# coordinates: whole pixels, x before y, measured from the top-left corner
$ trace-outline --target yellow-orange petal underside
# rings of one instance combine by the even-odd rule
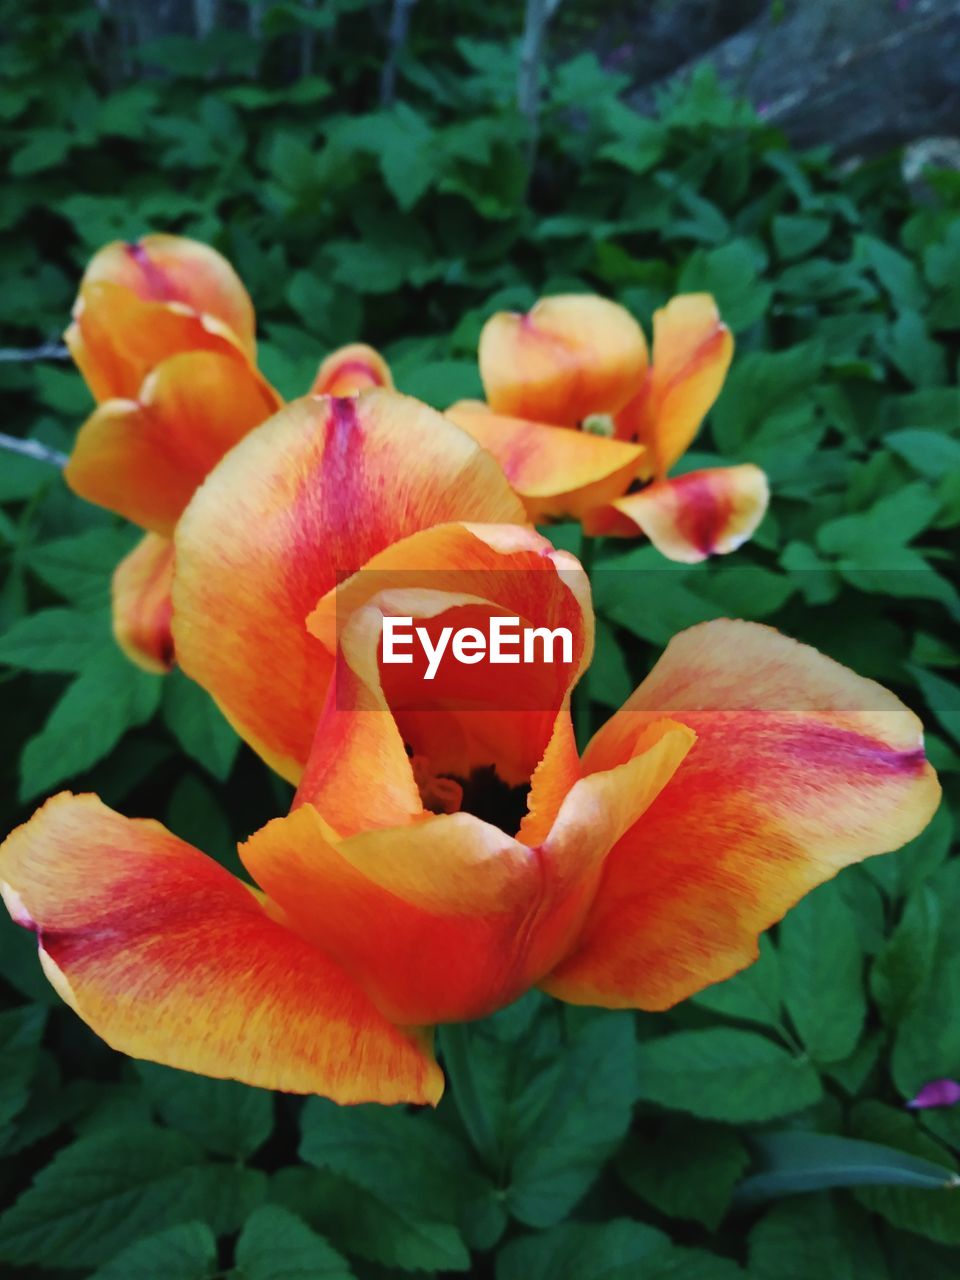
[[[255,356],[255,321],[253,304],[239,277],[227,259],[207,244],[181,236],[153,233],[133,242],[116,241],[105,246],[94,255],[86,269],[81,286],[96,283],[110,283],[128,290],[143,302],[183,304],[196,313],[212,317],[228,327],[251,359]]]
[[[114,635],[118,645],[128,658],[143,669],[154,674],[165,674],[173,666],[175,658],[171,624],[172,610],[171,595],[174,561],[174,545],[172,540],[149,532],[118,565],[112,578],[112,614]]]
[[[494,413],[550,424],[574,426],[592,414],[614,414],[625,405],[642,381],[647,367],[647,348],[643,332],[630,314],[620,305],[594,295],[563,295],[541,299],[528,314],[499,312],[486,321],[479,340],[479,367],[487,401]]]
[[[768,482],[764,472],[751,463],[732,467],[705,469],[651,484],[637,492],[616,499],[607,506],[593,510],[584,520],[585,532],[594,536],[634,537],[643,533],[663,555],[674,561],[696,563],[714,555],[727,554],[737,549],[752,536],[766,512],[770,495]]]
[[[897,848],[920,832],[937,808],[941,788],[923,753],[921,722],[893,694],[810,648],[757,624],[724,620],[704,623],[676,636],[648,678],[593,739],[584,755],[584,769],[607,769],[628,756],[637,737],[651,721],[667,715],[697,731],[697,743],[647,812],[622,838],[607,859],[597,894],[578,944],[544,984],[549,992],[574,1003],[662,1010],[751,963],[757,956],[757,938],[805,894],[850,863]]]
[[[315,395],[345,396],[376,387],[392,389],[394,384],[389,367],[384,359],[374,348],[362,343],[345,345],[328,355],[321,363],[309,393]]]
[[[350,398],[304,398],[288,406],[241,441],[206,478],[176,527],[177,571],[174,586],[174,629],[178,663],[212,695],[240,734],[281,774],[296,782],[306,761],[334,659],[306,629],[306,619],[324,593],[384,548],[415,531],[454,520],[524,523],[524,511],[495,460],[443,416],[409,398],[387,390],[372,390]]]
[[[91,796],[60,793],[8,837],[0,849],[0,879],[4,900],[15,922],[36,931],[44,971],[60,995],[95,1032],[120,1052],[210,1076],[236,1079],[259,1087],[325,1095],[339,1102],[437,1102],[443,1079],[422,1038],[393,1027],[334,961],[272,918],[248,886],[154,821],[126,819]]]
[[[604,855],[621,833],[651,802],[679,764],[693,737],[686,729],[664,723],[653,730],[628,764],[574,784],[542,844],[533,849],[469,813],[434,815],[404,825],[363,832],[341,840],[312,805],[306,804],[263,828],[240,848],[245,865],[307,939],[319,939],[391,1019],[411,1026],[479,1017],[517,997],[554,965],[580,927]]]
[[[523,503],[532,523],[555,518],[582,519],[586,513],[617,498],[624,493],[641,468],[644,456],[643,447],[576,430],[495,414],[480,402],[462,401],[449,408],[446,415],[494,455]]]
[[[280,398],[250,364],[212,351],[190,351],[167,358],[146,377],[136,400],[110,400],[100,405],[80,429],[64,474],[72,489],[87,500],[114,511],[158,534],[170,536],[178,519],[199,484],[225,452],[280,407]]]
[[[721,319],[714,299],[708,294],[686,294],[675,297],[654,314],[653,358],[647,378],[617,416],[617,436],[647,445],[652,474],[662,479],[695,437],[704,418],[719,395],[733,355],[734,343],[732,335]]]
[[[144,301],[128,288],[106,281],[93,281],[83,285],[74,308],[74,319],[63,337],[95,400],[136,399],[147,375],[168,357],[186,351],[210,350],[249,364],[250,356],[229,327],[213,315],[198,313],[181,302]]]

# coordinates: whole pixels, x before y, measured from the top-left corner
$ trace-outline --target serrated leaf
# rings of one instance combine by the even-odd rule
[[[263,1174],[227,1164],[206,1164],[196,1146],[180,1135],[151,1127],[130,1126],[90,1135],[60,1150],[13,1205],[0,1218],[0,1258],[16,1265],[36,1264],[54,1267],[94,1266],[107,1260],[145,1234],[201,1217],[218,1230],[234,1230],[262,1196]]]
[[[81,672],[102,653],[113,651],[114,644],[108,614],[60,608],[49,608],[27,615],[10,626],[0,638],[0,662],[21,670],[67,673]]]
[[[727,1028],[714,1028],[706,1030],[680,1031],[639,1044],[639,1096],[666,1107],[710,1119],[734,1123],[769,1120],[811,1106],[820,1099],[822,1092],[818,1074],[809,1061],[795,1056],[763,1036],[749,1031]]]
[[[192,1138],[209,1150],[240,1160],[248,1158],[262,1146],[272,1132],[274,1116],[273,1094],[230,1080],[214,1079],[142,1061],[136,1068],[143,1083],[146,1096],[159,1115],[167,1124]]]
[[[774,1029],[782,1027],[781,988],[779,960],[776,949],[768,937],[764,934],[759,940],[759,958],[737,974],[698,993],[691,999],[694,1004],[730,1018],[746,1021]]]
[[[235,1280],[352,1280],[353,1273],[345,1260],[324,1240],[294,1214],[280,1206],[266,1205],[257,1210],[245,1224],[237,1244]]]
[[[128,527],[93,529],[78,535],[46,542],[30,550],[27,561],[32,572],[67,600],[84,608],[109,603],[112,575],[118,563],[133,547],[137,540],[136,531]]]
[[[866,1003],[863,984],[863,956],[857,937],[857,921],[837,882],[828,882],[803,899],[786,917],[780,927],[778,945],[784,1003],[807,1049],[817,1061],[832,1062],[846,1058],[854,1049],[866,1018]]]
[[[824,1194],[787,1200],[773,1208],[751,1231],[749,1242],[749,1274],[753,1280],[812,1280],[816,1276],[833,1280],[890,1280],[883,1257],[866,1212]]]
[[[208,1226],[201,1222],[187,1222],[147,1236],[131,1244],[90,1276],[90,1280],[208,1280],[216,1270],[217,1252],[216,1239]]]
[[[914,1004],[920,992],[930,979],[933,972],[941,921],[940,907],[936,897],[928,886],[921,885],[909,899],[897,927],[874,962],[870,977],[871,991],[888,1024],[897,1025]]]
[[[219,780],[224,781],[229,776],[240,746],[240,739],[208,693],[175,668],[163,682],[162,712],[163,720],[185,753],[200,764]]]
[[[727,1210],[736,1184],[749,1163],[748,1151],[731,1128],[669,1116],[653,1135],[644,1130],[632,1138],[617,1160],[618,1172],[632,1191],[664,1214],[700,1222],[711,1231],[716,1229]]]

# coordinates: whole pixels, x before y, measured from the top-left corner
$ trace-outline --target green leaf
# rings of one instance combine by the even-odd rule
[[[536,1083],[536,1094],[541,1106],[539,1121],[525,1131],[512,1156],[507,1204],[512,1214],[527,1225],[539,1227],[552,1226],[564,1218],[587,1190],[629,1129],[633,1103],[637,1097],[636,1074],[637,1050],[633,1020],[629,1014],[608,1013],[587,1020],[558,1055],[550,1071]]]
[[[845,1187],[880,1186],[898,1186],[931,1189],[960,1186],[960,1178],[948,1167],[885,1145],[836,1135],[796,1131],[752,1135],[749,1141],[756,1159],[756,1169],[739,1185],[738,1200],[772,1199],[791,1194]]]
[[[119,561],[131,551],[136,542],[135,530],[130,529],[102,528],[88,531],[78,535],[46,542],[30,550],[27,561],[32,572],[66,599],[84,608],[109,604],[112,575]]]
[[[0,1133],[14,1120],[24,1108],[30,1096],[31,1083],[39,1063],[41,1041],[46,1021],[47,1009],[40,1005],[28,1005],[0,1013]]]
[[[748,241],[735,239],[715,249],[699,249],[689,257],[678,279],[677,292],[709,292],[715,296],[722,318],[736,334],[759,320],[769,306],[773,288],[759,279],[757,253]]]
[[[926,479],[936,481],[952,470],[960,469],[960,442],[940,431],[918,428],[907,428],[887,434],[884,438],[885,444],[900,456],[920,475]]]
[[[232,769],[240,744],[240,739],[209,695],[197,684],[175,669],[165,679],[163,685],[162,712],[164,722],[186,754],[204,767],[220,781],[225,781]]]
[[[159,704],[162,678],[142,672],[113,648],[97,654],[70,685],[55,706],[42,730],[27,742],[21,758],[21,798],[29,799],[88,769],[109,753],[127,730],[148,720]]]
[[[549,1231],[510,1242],[497,1256],[496,1280],[639,1280],[722,1280],[742,1280],[744,1273],[732,1260],[701,1250],[675,1246],[667,1236],[652,1226],[626,1220],[615,1220],[600,1224],[568,1223]]]
[[[927,705],[944,729],[960,743],[960,686],[942,677],[919,666],[911,664],[906,667],[919,686]]]
[[[824,241],[830,233],[831,224],[827,219],[813,216],[779,214],[772,219],[771,227],[773,239],[778,255],[784,259],[802,258]]]
[[[920,885],[908,901],[899,924],[874,962],[870,977],[871,992],[888,1024],[896,1026],[915,1004],[920,993],[933,974],[941,921],[939,902],[929,886]]]
[[[901,313],[888,328],[882,342],[886,355],[902,374],[918,388],[936,387],[947,381],[947,369],[945,351],[930,335],[923,317],[918,311],[908,310]]]
[[[640,1096],[650,1101],[708,1119],[737,1123],[765,1121],[798,1111],[817,1102],[821,1096],[820,1081],[812,1065],[759,1034],[739,1029],[715,1028],[704,1030],[678,1031],[639,1045],[639,1076]]]
[[[483,1195],[486,1187],[465,1146],[425,1114],[415,1115],[373,1105],[343,1108],[323,1099],[310,1098],[302,1114],[300,1156],[309,1163],[349,1179],[378,1199],[385,1214],[398,1216],[417,1231],[432,1248],[433,1266],[462,1271],[469,1266],[469,1256],[456,1225],[464,1200]]]
[[[731,977],[696,994],[691,1000],[694,1004],[725,1016],[753,1023],[776,1030],[782,1026],[780,967],[777,952],[769,938],[764,934],[759,940],[760,958]]]
[[[666,1116],[654,1136],[644,1130],[633,1137],[618,1158],[617,1167],[622,1178],[632,1191],[664,1214],[700,1222],[711,1231],[716,1229],[726,1212],[736,1184],[749,1162],[746,1148],[733,1131],[722,1126],[692,1121],[682,1117]]]
[[[897,1227],[922,1235],[941,1244],[960,1246],[960,1178],[955,1178],[951,1184],[940,1190],[919,1189],[903,1186],[862,1189],[855,1193],[859,1202]],[[925,1160],[946,1166],[949,1172],[954,1172],[956,1166],[946,1149],[918,1130],[912,1116],[875,1102],[866,1102],[856,1107],[850,1119],[855,1132],[865,1139],[884,1143]]]
[[[899,311],[925,308],[927,301],[927,292],[918,269],[910,259],[887,243],[873,236],[861,235],[856,237],[854,245],[854,261],[867,267],[873,271]]]
[[[856,1207],[823,1194],[789,1199],[773,1208],[751,1231],[749,1242],[749,1273],[752,1280],[811,1280],[822,1277],[831,1280],[890,1280],[883,1254],[875,1237],[868,1216]]]
[[[200,1222],[186,1222],[136,1241],[94,1272],[89,1280],[207,1280],[216,1272],[217,1250],[215,1237],[208,1226]]]
[[[83,612],[64,608],[50,608],[27,615],[13,624],[0,638],[0,662],[15,668],[37,672],[81,672],[105,652],[112,654],[114,646],[108,614]]]
[[[845,1059],[853,1051],[862,1030],[867,1010],[863,984],[863,956],[857,937],[857,921],[836,882],[828,882],[807,896],[787,914],[779,929],[779,947],[784,1003],[812,1058],[826,1063]]]
[[[245,1224],[236,1247],[236,1280],[351,1280],[353,1273],[344,1259],[325,1241],[293,1213],[279,1206],[265,1205],[257,1210]]]
[[[411,370],[396,370],[398,389],[407,394],[413,396],[438,409],[445,410],[458,399],[480,399],[483,394],[476,363],[472,361],[446,360],[426,361]]]
[[[142,1061],[136,1067],[151,1105],[168,1125],[184,1133],[211,1151],[243,1161],[255,1153],[271,1135],[274,1118],[273,1095],[267,1091],[229,1080],[214,1079]]]
[[[205,1163],[194,1145],[178,1134],[150,1127],[133,1125],[88,1136],[59,1151],[12,1207],[0,1217],[0,1258],[17,1266],[33,1264],[55,1267],[95,1267],[149,1232],[201,1218],[220,1231],[234,1230],[253,1208],[262,1194],[263,1174],[229,1165]]]

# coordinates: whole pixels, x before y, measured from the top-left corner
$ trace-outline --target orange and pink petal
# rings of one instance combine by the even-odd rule
[[[310,395],[328,395],[341,397],[376,387],[392,389],[394,384],[388,364],[374,348],[362,343],[356,343],[345,346],[333,352],[322,361],[310,390]]]
[[[210,1076],[236,1079],[259,1087],[325,1095],[339,1102],[437,1102],[443,1079],[424,1038],[391,1025],[350,977],[324,953],[271,917],[254,892],[214,862],[152,821],[126,819],[93,797],[62,794],[47,802],[29,822],[12,833],[0,849],[0,880],[5,901],[14,921],[36,932],[42,966],[59,994],[94,1031],[120,1052]]]
[[[583,519],[585,531],[591,535],[630,537],[644,534],[663,555],[674,561],[696,563],[714,555],[729,554],[750,539],[765,515],[769,502],[769,486],[765,473],[751,463],[732,467],[706,469],[655,482],[633,493],[627,494],[589,512]]]
[[[618,304],[594,295],[562,295],[542,299],[526,314],[500,312],[489,319],[482,330],[479,346],[480,372],[488,405],[496,414],[538,422],[573,427],[592,415],[611,415],[623,408],[642,381],[647,367],[647,349],[643,331],[630,314]]]
[[[172,631],[172,589],[174,562],[174,545],[172,540],[149,532],[118,565],[112,578],[112,615],[114,636],[120,648],[132,662],[152,674],[165,674],[173,666],[175,659]]]
[[[643,817],[620,839],[606,861],[596,896],[578,942],[543,985],[565,1001],[615,1007],[666,1008],[754,961],[758,937],[805,894],[852,862],[898,848],[922,830],[939,805],[940,785],[924,756],[921,723],[893,694],[817,652],[766,627],[744,622],[707,622],[675,637],[649,677],[590,743],[583,762],[586,770],[608,770],[629,757],[650,723],[666,715],[694,729],[698,742]]]

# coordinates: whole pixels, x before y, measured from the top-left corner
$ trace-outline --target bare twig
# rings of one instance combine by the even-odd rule
[[[384,107],[390,107],[395,99],[398,66],[405,47],[409,27],[410,15],[417,0],[393,0],[388,35],[388,52],[382,68],[380,88],[380,104]]]
[[[66,455],[35,440],[17,438],[0,432],[0,449],[33,459],[62,469],[67,463],[68,459]]]
[[[0,362],[23,363],[44,360],[66,360],[70,358],[67,347],[58,343],[48,342],[32,348],[0,348]]]
[[[534,168],[539,140],[540,82],[548,24],[559,6],[560,0],[526,0],[524,27],[522,35],[517,87],[517,106],[527,125],[527,145],[526,152],[528,180]]]

